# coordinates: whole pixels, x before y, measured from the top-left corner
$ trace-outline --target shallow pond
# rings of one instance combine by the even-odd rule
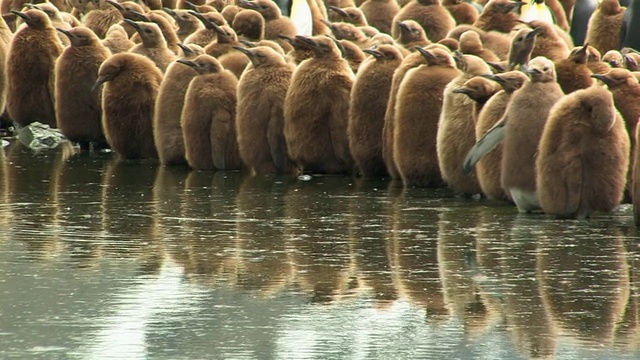
[[[598,214],[589,221],[557,221],[543,215],[517,215],[515,208],[484,200],[456,198],[446,190],[413,189],[404,191],[385,181],[367,181],[339,176],[313,177],[307,182],[286,176],[254,177],[238,173],[191,172],[185,168],[160,167],[149,161],[118,162],[113,154],[75,154],[70,145],[37,154],[15,142],[0,153],[0,359],[517,359],[540,358],[577,359],[640,359],[640,319],[639,315],[640,245],[629,205],[612,214]]]

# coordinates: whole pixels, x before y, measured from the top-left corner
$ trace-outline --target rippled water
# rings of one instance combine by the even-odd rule
[[[346,177],[315,177],[306,182],[288,177],[252,177],[237,173],[190,172],[185,168],[160,168],[152,162],[118,162],[112,154],[75,154],[69,146],[37,154],[15,143],[0,152],[0,358],[85,359],[500,359],[554,358],[563,359],[640,359],[640,325],[638,297],[640,245],[628,205],[611,215],[600,214],[588,221],[556,221],[542,215],[517,215],[514,208],[476,199],[454,198],[447,190],[401,190],[383,181],[363,181]]]

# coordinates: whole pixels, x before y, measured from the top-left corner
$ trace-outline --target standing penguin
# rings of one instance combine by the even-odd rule
[[[523,4],[522,2],[518,2],[507,0],[490,0],[484,7],[477,20],[473,25],[482,30],[487,31],[496,31],[504,33],[509,33],[518,23],[519,16],[517,12]]]
[[[360,7],[360,9],[364,14],[369,25],[375,27],[381,32],[388,34],[390,34],[391,30],[394,25],[393,20],[399,11],[400,8],[396,0],[366,0]]]
[[[102,40],[102,44],[110,50],[112,54],[114,54],[128,51],[136,45],[134,42],[129,39],[128,35],[122,26],[118,24],[115,24],[110,27],[105,36],[104,40]]]
[[[442,109],[440,116],[437,133],[437,157],[443,179],[454,192],[469,195],[481,193],[480,187],[475,176],[465,175],[461,170],[465,157],[475,142],[475,124],[473,120],[473,101],[463,94],[455,93],[456,89],[462,87],[464,83],[475,76],[490,73],[490,67],[480,58],[473,55],[461,55],[457,53],[456,61],[462,73],[448,84],[444,91]]]
[[[546,213],[561,218],[588,218],[593,211],[612,211],[619,205],[623,197],[629,164],[629,136],[625,129],[622,119],[615,107],[612,94],[602,87],[593,86],[587,89],[577,90],[558,101],[552,108],[540,141],[536,165],[538,195],[542,209]]]
[[[204,26],[204,28],[198,30],[191,34],[184,40],[184,44],[190,44],[192,43],[204,47],[217,39],[217,35],[218,33],[214,25],[222,26],[227,24],[226,20],[218,12],[211,12],[203,14],[190,10],[189,13],[199,19]]]
[[[423,47],[432,43],[427,37],[425,32],[421,25],[415,21],[411,20],[405,20],[397,23],[399,30],[399,35],[396,40],[398,44],[402,45],[406,49],[410,51],[415,51],[415,46]]]
[[[474,24],[478,20],[479,14],[478,10],[472,3],[466,2],[463,0],[443,0],[442,5],[446,7],[453,17],[458,25],[461,24]]]
[[[246,9],[239,12],[234,18],[231,26],[241,40],[255,41],[259,41],[264,38],[265,26],[265,21],[261,14],[256,11],[248,9]]]
[[[276,3],[271,0],[254,0],[256,1],[239,0],[236,4],[240,7],[254,10],[259,12],[263,17],[265,21],[265,32],[264,36],[266,39],[279,40],[278,35],[294,36],[297,34],[297,30],[290,18],[282,16],[281,12]]]
[[[618,0],[602,0],[590,18],[585,41],[595,48],[603,54],[611,50],[616,50],[620,48],[620,34],[624,13],[626,8],[621,6]]]
[[[511,96],[517,90],[528,80],[527,76],[521,71],[511,71],[496,75],[484,75],[486,78],[494,81],[501,85],[503,89],[493,96],[485,105],[479,115],[476,125],[476,140],[480,140],[494,125],[500,121],[503,117]],[[476,174],[483,193],[489,198],[504,201],[510,200],[510,196],[506,194],[501,185],[502,144],[498,144],[495,148],[479,159],[476,165]]]
[[[238,98],[236,122],[238,135],[238,142],[241,158],[253,174],[283,173],[292,171],[293,163],[289,158],[284,132],[284,103],[286,94],[295,66],[287,62],[283,56],[269,47],[261,46],[251,49],[237,48],[250,59],[253,66],[245,71],[240,78],[238,85]]]
[[[169,64],[176,58],[175,53],[170,50],[167,46],[167,43],[162,34],[160,29],[156,23],[135,22],[125,18],[124,21],[134,27],[140,36],[142,43],[135,46],[129,51],[132,53],[139,54],[147,57],[152,60],[161,71],[164,72]]]
[[[185,96],[185,102],[181,117],[181,122],[185,146],[186,159],[191,167],[198,170],[241,170],[243,166],[238,147],[236,125],[237,86],[238,82],[235,76],[230,72],[224,69],[217,59],[205,54],[199,56],[193,60],[179,59],[178,62],[194,68],[198,74],[190,83]]]
[[[590,87],[593,83],[593,79],[591,77],[592,73],[591,69],[587,66],[588,54],[588,44],[586,44],[577,51],[571,53],[567,59],[554,62],[557,76],[557,81],[560,85],[564,93],[568,94],[574,91]]]
[[[107,48],[103,45],[93,31],[85,27],[77,27],[70,30],[58,29],[70,39],[70,46],[64,49],[55,66],[55,111],[59,129],[70,141],[79,142],[81,149],[89,149],[89,145],[92,141],[97,147],[106,147],[106,141],[102,128],[102,114],[100,92],[92,92],[91,88],[98,78],[98,71],[100,66],[111,54]]]
[[[181,116],[185,100],[187,89],[191,81],[197,74],[194,69],[174,61],[169,65],[161,83],[157,100],[155,104],[153,126],[154,139],[158,153],[160,162],[164,165],[179,165],[186,164],[184,140],[181,125]],[[203,49],[195,44],[187,45],[182,45],[184,59],[192,59],[204,53]]]
[[[335,43],[327,37],[310,37],[296,36],[313,51],[313,57],[300,63],[294,73],[285,100],[285,137],[291,157],[303,171],[327,173],[345,173],[351,171],[353,162],[349,149],[347,130],[350,92],[354,79],[354,75],[346,60],[342,59]]]
[[[97,0],[97,5],[95,9],[88,12],[82,19],[83,25],[92,30],[98,37],[102,39],[105,37],[106,33],[111,26],[119,23],[122,21],[123,17],[120,11],[109,2],[112,0]]]
[[[157,153],[154,142],[152,124],[153,120],[155,103],[162,78],[162,74],[152,61],[141,55],[129,53],[121,53],[110,56],[100,67],[97,80],[93,87],[94,91],[101,85],[105,83],[102,99],[103,121],[103,128],[108,144],[121,158],[157,158]]]
[[[374,58],[367,61],[358,72],[351,92],[350,99],[348,132],[349,138],[349,146],[357,168],[361,175],[365,177],[381,176],[387,173],[382,153],[382,138],[385,114],[394,73],[402,61],[403,57],[399,50],[394,45],[381,45],[374,49],[363,50]]]
[[[554,61],[565,59],[569,56],[570,50],[569,46],[566,43],[557,33],[552,24],[551,24],[536,20],[529,23],[532,28],[540,28],[536,38],[534,48],[532,52],[533,57],[543,56]]]
[[[497,92],[501,90],[500,86],[495,82],[489,80],[482,76],[474,76],[463,84],[462,87],[453,90],[453,93],[464,94],[474,101],[472,116],[474,124],[477,125],[479,119],[479,115],[486,104]]]
[[[471,31],[467,31],[460,36],[459,45],[459,51],[465,54],[473,55],[477,56],[481,58],[487,62],[499,62],[500,60],[491,50],[485,49],[481,40],[480,36],[477,32]]]
[[[404,186],[409,187],[414,186],[433,187],[442,185],[441,171],[438,164],[437,143],[438,123],[443,107],[443,96],[445,89],[450,82],[461,74],[456,68],[454,60],[449,52],[440,48],[429,50],[417,49],[425,58],[428,65],[421,65],[408,71],[404,77],[397,94],[395,117],[394,138],[393,142],[395,163],[402,179]]]
[[[456,24],[454,19],[446,8],[440,4],[440,0],[413,0],[404,7],[397,14],[393,21],[395,23],[406,20],[413,20],[420,24],[424,29],[428,38],[432,41],[436,42],[446,37],[448,32],[453,29]],[[396,27],[392,27],[392,37],[397,38],[400,30]]]
[[[39,121],[52,127],[57,127],[54,108],[55,70],[55,63],[62,51],[62,47],[56,32],[46,14],[39,10],[31,9],[24,12],[13,11],[13,13],[25,21],[26,26],[21,28],[14,36],[8,53],[7,64],[7,94],[6,109],[11,119],[19,126],[25,126],[35,121]]]

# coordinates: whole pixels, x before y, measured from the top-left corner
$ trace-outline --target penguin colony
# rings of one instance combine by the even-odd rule
[[[637,145],[637,125],[640,114],[639,54],[634,49],[621,47],[620,30],[636,24],[623,24],[624,9],[617,0],[602,0],[588,22],[585,44],[574,44],[568,33],[574,1],[553,1],[546,6],[542,1],[374,0],[324,3],[318,0],[292,0],[308,6],[310,33],[300,34],[296,21],[285,16],[273,0],[198,1],[125,1],[103,0],[32,3],[3,0],[0,24],[0,102],[3,122],[22,127],[36,121],[58,128],[82,149],[110,148],[122,158],[157,158],[165,166],[183,165],[199,170],[238,170],[258,174],[283,173],[354,174],[365,177],[390,177],[408,187],[448,187],[460,195],[480,195],[499,201],[514,203],[521,212],[541,211],[560,218],[587,218],[595,211],[612,211],[625,199],[634,203],[634,215],[640,225],[640,150]]]

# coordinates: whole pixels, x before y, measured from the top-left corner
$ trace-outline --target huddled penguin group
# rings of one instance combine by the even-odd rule
[[[56,127],[82,149],[110,148],[124,159],[157,158],[163,166],[183,165],[198,170],[240,170],[253,174],[300,173],[352,174],[367,178],[390,177],[408,187],[448,187],[461,196],[480,195],[498,201],[514,203],[521,212],[541,211],[562,218],[587,218],[595,211],[612,211],[625,199],[634,203],[636,219],[640,222],[640,171],[637,126],[640,115],[640,54],[632,46],[639,21],[633,11],[636,2],[603,0],[587,11],[571,0],[400,0],[332,1],[214,0],[56,1],[36,3],[2,0],[3,16],[0,20],[0,100],[3,122],[22,127],[37,121]]]

